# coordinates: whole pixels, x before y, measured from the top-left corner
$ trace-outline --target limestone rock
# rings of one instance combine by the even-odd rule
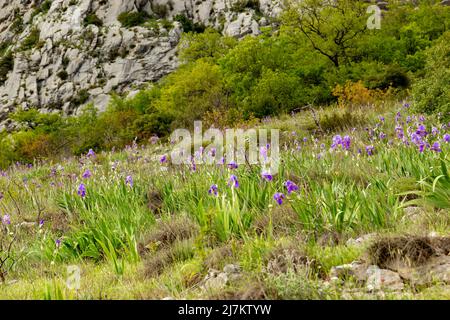
[[[224,33],[240,38],[248,34],[256,35],[260,33],[259,19],[263,25],[269,24],[270,19],[280,15],[283,0],[259,0],[259,8],[249,6],[239,7],[237,0],[194,1],[188,0],[166,1],[168,0],[118,0],[112,1],[90,0],[79,0],[75,3],[70,0],[53,0],[48,11],[34,15],[36,0],[0,0],[0,43],[8,43],[14,57],[14,68],[9,73],[5,82],[0,84],[0,130],[5,127],[6,115],[20,104],[25,108],[36,107],[42,111],[61,110],[68,114],[76,114],[84,104],[93,102],[101,111],[108,105],[110,93],[114,91],[124,92],[142,87],[147,83],[156,81],[177,68],[179,64],[176,53],[182,30],[181,23],[172,20],[176,15],[183,14],[194,22],[216,28]],[[156,26],[141,26],[130,28],[123,28],[117,17],[122,13],[131,11],[144,11],[160,19]],[[22,42],[37,31],[39,36],[32,48],[22,49]],[[96,16],[101,23],[88,24],[86,18]],[[88,92],[89,98],[80,104],[78,96]],[[161,22],[163,18],[171,21],[171,27],[163,27]],[[22,24],[21,30],[13,30],[12,25],[17,21]]]

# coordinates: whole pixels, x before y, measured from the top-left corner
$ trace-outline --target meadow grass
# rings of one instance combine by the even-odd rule
[[[2,215],[1,250],[3,282],[0,286],[0,299],[118,299],[201,298],[216,297],[218,293],[204,291],[200,284],[209,269],[208,263],[223,267],[225,262],[239,264],[245,277],[237,284],[230,285],[227,292],[234,297],[297,299],[340,299],[342,295],[338,288],[328,288],[322,285],[333,266],[351,262],[363,254],[363,249],[345,245],[345,239],[373,232],[382,234],[439,232],[445,234],[449,232],[450,180],[448,171],[450,143],[445,140],[449,125],[437,118],[411,114],[406,104],[361,107],[352,114],[360,119],[352,128],[343,120],[347,113],[343,109],[323,108],[314,117],[307,111],[277,119],[270,119],[261,124],[260,128],[281,128],[281,169],[270,181],[263,178],[259,167],[243,165],[231,170],[225,165],[175,166],[158,161],[171,147],[161,143],[145,146],[132,145],[120,151],[87,155],[57,163],[50,161],[14,165],[0,174],[0,211]],[[266,267],[272,251],[289,243],[321,266],[311,272],[290,270],[281,274],[271,274]],[[65,286],[67,265],[78,265],[82,268],[81,288],[75,291]],[[441,298],[449,295],[437,287],[420,292],[407,291],[391,298]],[[404,207],[419,206],[427,213],[421,225],[405,219]],[[285,183],[289,179],[299,188],[289,193]],[[230,175],[237,176],[239,187],[230,186]],[[281,205],[273,197],[278,192],[285,195]],[[217,185],[217,195],[207,193],[212,184]],[[337,240],[324,244],[322,240],[329,237]],[[341,142],[346,135],[351,144]]]

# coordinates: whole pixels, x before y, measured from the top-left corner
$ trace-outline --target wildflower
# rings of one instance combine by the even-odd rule
[[[61,245],[62,242],[61,239],[60,240],[59,238],[55,240],[56,249],[57,247],[59,249]]]
[[[89,149],[88,153],[87,154],[88,159],[90,157],[95,157],[96,155],[94,151],[92,150],[94,149]]]
[[[260,149],[260,154],[263,159],[266,160],[268,156],[268,151],[266,147],[264,146],[263,145]]]
[[[335,135],[332,140],[332,143],[331,148],[333,149],[337,147],[338,145],[342,144],[342,137],[339,135]]]
[[[231,169],[236,169],[238,168],[238,164],[234,161],[232,161],[228,164],[228,168]]]
[[[273,180],[273,176],[268,172],[263,172],[262,174],[262,178],[266,180],[267,181],[271,181]]]
[[[217,196],[218,194],[218,186],[216,184],[212,184],[214,185],[211,185],[208,191],[209,194],[212,195]]]
[[[445,134],[443,138],[444,142],[449,143],[450,143],[450,134]]]
[[[215,157],[217,152],[216,148],[212,147],[214,148],[211,148],[209,153],[211,157]]]
[[[127,185],[131,187],[133,187],[133,179],[131,175],[128,175],[125,180],[126,185]]]
[[[299,190],[299,187],[293,182],[289,180],[287,180],[284,185],[285,185],[286,189],[287,187],[288,194],[290,194],[295,191]]]
[[[9,214],[5,214],[2,218],[2,223],[5,225],[10,225],[11,223],[10,216]]]
[[[239,183],[237,177],[235,175],[231,175],[229,180],[228,185],[229,186],[236,188],[239,188]]]
[[[278,193],[275,193],[273,197],[276,202],[280,205],[282,204],[285,197],[286,196],[282,193],[276,192]]]
[[[426,145],[424,142],[421,142],[419,145],[419,152],[422,153],[423,153],[424,150]]]
[[[167,162],[167,155],[163,155],[160,159],[160,163],[162,164]]]
[[[417,129],[416,134],[417,134],[422,137],[424,137],[428,134],[426,130],[426,127],[423,125],[419,125]]]
[[[422,140],[420,135],[416,133],[412,133],[411,136],[411,140],[414,144],[419,145],[422,143]]]
[[[92,174],[90,170],[88,169],[83,173],[82,178],[87,179],[91,178],[92,176]]]
[[[344,138],[342,140],[342,144],[341,144],[343,149],[348,150],[350,149],[351,141],[351,140],[350,136],[346,135],[348,136],[344,136]]]
[[[435,144],[434,142],[430,149],[433,151],[437,152],[441,152],[443,150],[441,150],[439,142],[435,142]]]
[[[432,134],[435,136],[439,134],[439,130],[435,127],[432,127]]]
[[[372,156],[374,151],[374,147],[371,145],[367,146],[366,147],[366,151],[369,156]]]
[[[39,228],[42,228],[44,225],[44,219],[40,219],[39,224]]]
[[[83,183],[79,185],[78,189],[77,194],[83,198],[86,196],[86,188],[84,184]]]
[[[157,136],[152,136],[150,139],[150,143],[152,144],[156,144],[159,140],[159,137]]]
[[[379,134],[379,139],[382,140],[386,138],[386,134],[382,132]]]
[[[384,123],[385,122],[385,118],[383,116],[379,116],[379,118],[380,122]]]
[[[396,126],[395,130],[398,138],[401,139],[403,139],[404,135],[404,131],[402,126]]]

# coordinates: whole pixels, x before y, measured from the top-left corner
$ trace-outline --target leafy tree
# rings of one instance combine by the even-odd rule
[[[362,37],[367,29],[366,25],[368,16],[366,12],[368,6],[358,1],[350,0],[305,0],[300,2],[290,1],[290,8],[284,17],[285,23],[291,24],[297,24],[299,29],[307,39],[312,48],[327,58],[338,68],[340,64],[349,62],[356,52],[358,42]]]

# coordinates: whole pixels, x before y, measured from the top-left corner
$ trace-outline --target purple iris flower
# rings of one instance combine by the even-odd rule
[[[88,154],[87,152],[87,157],[95,157],[96,155],[94,151],[92,150],[94,149],[89,149]]]
[[[83,183],[79,185],[78,189],[77,194],[83,198],[86,196],[86,188],[84,184]]]
[[[339,135],[335,135],[332,140],[332,143],[331,148],[333,149],[337,147],[338,145],[342,144],[342,137]]]
[[[398,138],[401,139],[403,139],[404,135],[404,132],[403,127],[399,126],[396,126],[395,130]]]
[[[62,242],[61,239],[60,240],[59,238],[55,240],[55,244],[57,248],[60,248]]]
[[[445,134],[443,137],[444,142],[449,143],[450,143],[450,134]]]
[[[216,184],[212,184],[214,185],[211,185],[208,191],[209,194],[212,195],[217,196],[218,194],[218,186]]]
[[[430,149],[433,151],[437,152],[441,152],[443,150],[441,150],[439,142],[435,142],[435,144],[434,142]]]
[[[126,185],[131,186],[129,187],[133,187],[134,181],[133,183],[133,179],[131,175],[128,175],[125,180]]]
[[[45,223],[44,219],[40,219],[39,224],[39,228],[42,228],[44,225],[44,221]]]
[[[234,161],[232,161],[227,165],[229,169],[236,169],[238,168],[238,164]]]
[[[263,146],[260,149],[260,153],[261,157],[265,160],[267,160],[268,154],[268,152],[267,147]]]
[[[82,178],[87,179],[91,178],[92,176],[92,174],[90,170],[88,169],[83,173]]]
[[[422,142],[419,144],[419,152],[422,153],[423,153],[426,146],[426,143]]]
[[[350,150],[351,140],[350,136],[346,135],[342,140],[342,148],[346,150]]]
[[[11,223],[10,216],[9,214],[5,214],[2,218],[2,223],[5,225],[10,225]]]
[[[285,197],[286,196],[282,193],[276,192],[278,193],[275,193],[273,197],[276,202],[280,205],[282,204]]]
[[[295,191],[299,190],[299,187],[293,182],[289,180],[287,180],[284,185],[285,185],[286,189],[287,187],[288,194],[290,194]]]
[[[382,140],[386,138],[386,134],[382,132],[379,134],[379,139]]]
[[[167,162],[167,155],[163,155],[160,159],[160,163],[162,164]]]
[[[235,175],[231,175],[229,180],[228,185],[229,186],[236,188],[239,188],[239,184],[238,179]]]
[[[374,146],[370,145],[368,146],[366,146],[366,151],[369,156],[372,156],[374,152]]]
[[[426,127],[423,125],[419,125],[416,131],[416,135],[417,134],[422,137],[424,137],[428,134],[426,130]]]
[[[435,136],[439,134],[439,132],[438,128],[434,127],[432,127],[432,134]]]
[[[262,174],[262,178],[269,182],[273,180],[273,176],[268,172],[263,172]]]

